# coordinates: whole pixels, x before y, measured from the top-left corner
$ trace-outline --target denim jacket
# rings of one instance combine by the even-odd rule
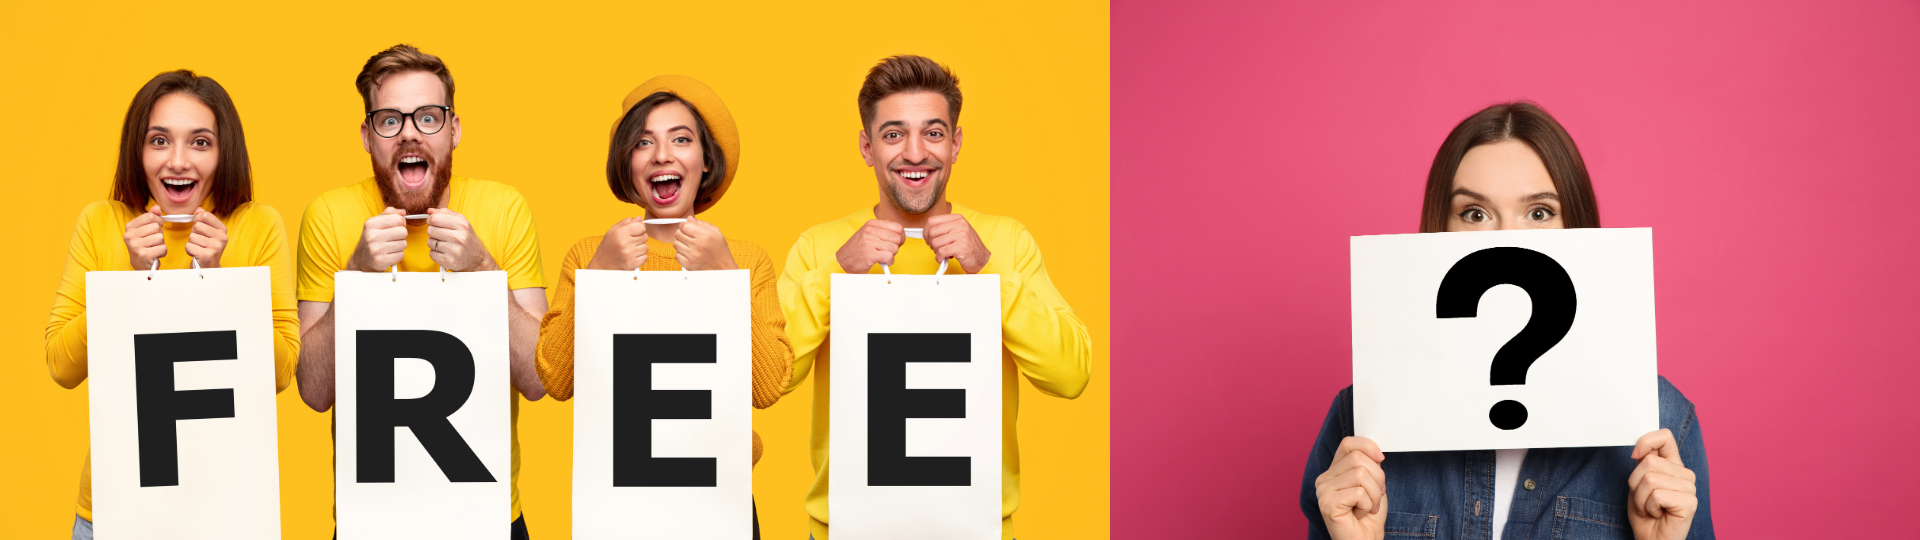
[[[1628,519],[1629,475],[1639,463],[1631,458],[1632,446],[1530,449],[1524,457],[1502,540],[1542,540],[1633,539]],[[1389,505],[1384,529],[1388,538],[1489,539],[1492,533],[1495,451],[1390,452],[1382,465]],[[1684,464],[1696,475],[1698,506],[1688,539],[1714,539],[1711,517],[1709,470],[1695,407],[1665,377],[1659,377],[1659,427],[1672,430]],[[1328,468],[1343,437],[1354,435],[1351,386],[1338,393],[1307,459],[1299,503],[1308,522],[1310,539],[1330,539],[1318,507],[1314,480]]]

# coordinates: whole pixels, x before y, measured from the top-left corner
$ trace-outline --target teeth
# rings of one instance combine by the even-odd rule
[[[656,183],[660,182],[675,181],[681,180],[681,177],[677,175],[664,175],[653,178],[652,181]]]
[[[192,185],[195,181],[180,179],[163,179],[163,183],[174,186],[187,186]]]
[[[401,158],[400,162],[404,164],[419,163],[424,162],[424,158],[413,156]]]
[[[925,171],[915,171],[913,172],[908,172],[902,173],[902,177],[909,179],[922,179],[927,177],[929,173]]]

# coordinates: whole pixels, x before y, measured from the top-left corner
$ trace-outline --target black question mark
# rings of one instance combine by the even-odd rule
[[[1501,347],[1493,359],[1490,373],[1491,385],[1524,385],[1531,365],[1542,355],[1559,343],[1571,328],[1577,309],[1576,292],[1570,277],[1562,266],[1549,256],[1533,250],[1514,247],[1493,247],[1471,253],[1454,264],[1441,282],[1436,301],[1436,313],[1439,318],[1476,317],[1479,300],[1486,291],[1500,284],[1515,285],[1526,291],[1531,299],[1532,313],[1525,327]],[[1503,400],[1493,406],[1489,414],[1490,421],[1502,430],[1512,430],[1522,426],[1528,418],[1526,407],[1515,400]]]

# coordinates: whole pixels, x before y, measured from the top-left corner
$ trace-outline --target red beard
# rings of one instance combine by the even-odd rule
[[[404,143],[395,150],[392,162],[384,164],[374,161],[373,167],[384,204],[389,207],[400,209],[408,215],[424,214],[438,202],[442,194],[446,193],[451,181],[451,153],[443,158],[435,158],[422,147]],[[432,184],[423,190],[404,191],[399,186],[401,181],[394,172],[400,168],[399,156],[410,152],[426,156],[426,166],[433,176]]]

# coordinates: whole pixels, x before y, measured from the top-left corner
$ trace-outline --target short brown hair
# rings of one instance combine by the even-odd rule
[[[431,73],[437,76],[445,87],[446,101],[443,105],[449,108],[453,108],[455,84],[449,70],[439,57],[422,52],[410,45],[398,44],[370,57],[356,78],[356,86],[363,99],[364,111],[372,112],[372,92],[389,76],[401,73],[418,71]]]
[[[134,97],[123,122],[121,145],[111,197],[138,213],[146,211],[146,203],[153,197],[148,188],[144,151],[153,108],[162,97],[176,93],[191,95],[212,111],[215,121],[215,136],[218,155],[208,192],[214,214],[224,219],[240,206],[251,201],[251,168],[239,115],[230,97],[221,85],[210,77],[198,76],[188,69],[159,73],[143,86]]]
[[[640,205],[646,197],[632,182],[631,157],[642,138],[648,116],[655,108],[667,103],[680,103],[691,111],[695,120],[695,127],[703,152],[703,164],[707,170],[701,177],[695,193],[694,206],[708,204],[713,192],[727,175],[727,163],[724,151],[713,136],[701,112],[690,103],[670,91],[657,91],[637,102],[622,119],[616,128],[610,143],[606,172],[610,188],[615,196],[623,202]]]
[[[913,92],[933,92],[942,95],[948,103],[950,121],[957,127],[961,110],[962,96],[957,77],[946,67],[928,58],[915,55],[899,55],[884,59],[869,70],[858,96],[858,103],[864,131],[870,128],[879,101],[893,94]]]
[[[1461,162],[1468,151],[1477,146],[1508,141],[1519,141],[1529,146],[1545,165],[1560,200],[1562,220],[1567,228],[1600,228],[1599,212],[1587,169],[1581,155],[1569,133],[1545,110],[1531,101],[1516,101],[1487,107],[1459,123],[1444,141],[1431,165],[1421,217],[1420,232],[1445,232],[1451,212],[1453,182]]]

